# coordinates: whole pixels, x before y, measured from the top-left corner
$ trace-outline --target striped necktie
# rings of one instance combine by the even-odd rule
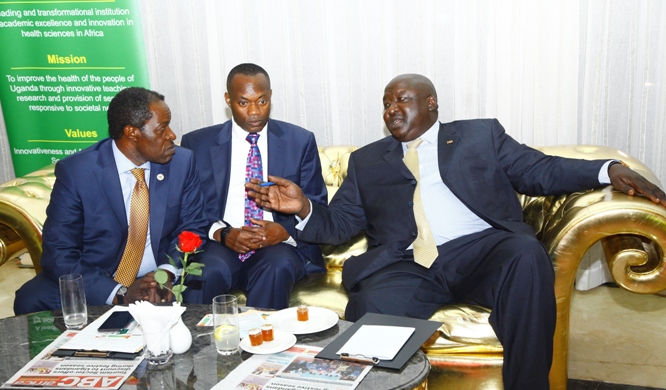
[[[251,144],[246,163],[246,177],[245,182],[249,182],[253,177],[263,181],[263,172],[261,156],[257,143],[260,134],[256,133],[251,133],[245,138]],[[246,226],[252,226],[250,218],[261,220],[263,219],[263,210],[256,204],[254,200],[248,197],[246,192],[245,199],[244,224]],[[244,254],[239,254],[240,261],[243,262],[253,254],[255,250],[253,250]]]
[[[114,279],[119,283],[128,287],[134,282],[141,264],[145,248],[148,229],[150,205],[149,198],[149,193],[144,174],[144,169],[136,168],[131,170],[137,181],[133,190],[130,205],[130,212],[128,237],[126,246]]]
[[[418,154],[416,150],[423,140],[418,138],[407,144],[407,150],[403,160],[405,164],[412,173],[417,182],[414,194],[413,203],[413,207],[418,233],[417,237],[413,243],[413,249],[415,262],[426,268],[430,267],[438,256],[438,252],[434,237],[425,213],[421,197],[420,174]]]

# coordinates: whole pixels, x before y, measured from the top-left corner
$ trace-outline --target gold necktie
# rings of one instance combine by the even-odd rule
[[[421,195],[420,175],[418,153],[416,149],[421,143],[423,139],[416,139],[407,144],[407,151],[403,160],[405,164],[412,173],[417,182],[413,200],[414,205],[413,207],[418,233],[417,237],[413,243],[413,249],[415,262],[426,268],[430,267],[438,255],[436,243],[424,210]]]
[[[130,212],[128,238],[126,246],[114,279],[119,283],[128,287],[134,282],[141,264],[145,248],[148,229],[149,217],[149,192],[145,180],[144,169],[137,168],[130,170],[137,180],[133,190],[130,205]]]

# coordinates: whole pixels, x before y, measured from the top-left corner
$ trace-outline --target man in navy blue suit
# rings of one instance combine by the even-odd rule
[[[169,290],[159,288],[152,275],[158,266],[168,271],[170,287],[177,270],[168,263],[167,253],[173,258],[179,257],[176,247],[178,236],[183,230],[198,234],[205,240],[206,225],[199,179],[191,151],[174,145],[176,136],[169,126],[171,113],[161,94],[141,88],[127,88],[118,93],[111,101],[107,113],[110,137],[57,163],[55,169],[56,179],[52,193],[43,230],[42,272],[22,286],[16,293],[14,308],[16,314],[60,308],[60,298],[58,280],[61,275],[72,273],[82,274],[88,305],[130,303],[140,299],[155,302],[169,301],[173,298]],[[138,168],[143,170],[149,196],[149,222],[142,256],[136,256],[138,271],[124,285],[114,279],[128,240],[128,225],[132,192],[138,179],[130,172]]]
[[[553,268],[547,251],[535,237],[532,228],[523,222],[523,212],[515,192],[534,196],[562,194],[610,184],[629,195],[641,194],[666,207],[666,196],[662,190],[617,161],[586,161],[549,156],[517,142],[508,135],[497,120],[470,120],[439,124],[437,95],[433,84],[425,76],[408,74],[396,77],[386,86],[383,99],[385,123],[392,136],[367,145],[351,154],[347,177],[327,208],[309,202],[297,186],[285,179],[269,176],[276,186],[260,187],[255,183],[246,185],[258,204],[281,212],[296,214],[299,220],[297,237],[303,241],[337,245],[365,229],[369,243],[368,251],[344,262],[343,283],[349,291],[346,319],[353,321],[370,312],[428,319],[440,306],[457,302],[469,302],[492,308],[489,321],[504,349],[503,378],[505,389],[548,389],[556,315]],[[416,239],[425,231],[416,227],[417,202],[422,204],[434,241],[434,263],[423,266],[414,256]],[[407,151],[413,147],[412,140],[416,146],[420,179],[407,167]]]
[[[221,124],[193,131],[183,136],[182,146],[193,150],[201,179],[210,229],[209,234],[210,241],[204,248],[202,261],[206,265],[200,278],[189,283],[184,296],[188,302],[209,303],[215,295],[225,293],[232,289],[241,289],[247,292],[248,306],[279,309],[288,307],[290,293],[295,282],[310,273],[325,271],[323,260],[319,247],[296,240],[293,216],[261,210],[262,217],[246,218],[246,206],[251,207],[254,201],[247,198],[244,186],[251,165],[258,166],[255,173],[264,179],[269,174],[287,178],[300,186],[309,199],[323,207],[327,204],[327,191],[322,176],[315,136],[310,131],[286,122],[269,119],[272,92],[268,73],[258,65],[248,63],[235,66],[228,75],[225,99],[231,110],[233,119]],[[255,158],[256,163],[250,164],[250,158]]]

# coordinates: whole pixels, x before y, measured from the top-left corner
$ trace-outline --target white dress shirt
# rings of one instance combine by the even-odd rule
[[[251,145],[246,139],[249,133],[242,129],[232,118],[232,134],[231,141],[232,145],[231,150],[232,151],[230,172],[229,187],[227,197],[226,207],[223,211],[223,220],[233,227],[242,227],[244,224],[245,198],[246,191],[244,186],[246,178],[245,169],[247,162],[247,158],[250,151]],[[257,145],[261,154],[262,168],[262,177],[267,181],[268,167],[268,133],[265,126],[258,133],[260,135],[257,141]],[[214,234],[218,229],[226,227],[225,222],[219,221],[212,225],[209,231],[209,238],[214,241]],[[264,210],[263,216],[263,220],[268,221],[274,221],[272,212]],[[284,242],[296,247],[296,243],[291,237]]]

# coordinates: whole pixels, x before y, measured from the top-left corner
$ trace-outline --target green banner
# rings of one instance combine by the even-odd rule
[[[110,101],[117,92],[128,86],[149,87],[149,83],[138,0],[70,1],[43,0],[17,1],[0,1],[0,96],[16,177],[24,175],[91,145],[108,136],[106,113]]]

